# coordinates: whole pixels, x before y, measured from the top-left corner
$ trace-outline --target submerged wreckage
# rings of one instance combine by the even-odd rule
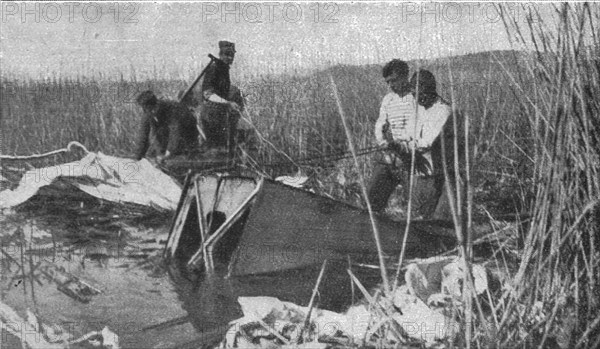
[[[0,192],[0,208],[10,208],[19,205],[35,195],[40,188],[61,181],[103,200],[148,205],[164,211],[176,209],[164,254],[171,267],[186,274],[219,270],[230,276],[265,274],[319,265],[326,259],[350,260],[354,263],[371,264],[377,260],[377,251],[373,237],[371,220],[367,211],[333,199],[262,177],[254,173],[239,175],[240,171],[230,167],[225,171],[215,172],[213,163],[203,164],[212,169],[192,167],[184,182],[183,189],[171,178],[157,169],[145,160],[135,162],[98,153],[87,153],[81,161],[43,168],[53,176],[41,176],[41,180],[30,180],[41,171],[31,170],[24,174],[18,187]],[[452,224],[446,221],[417,221],[411,221],[406,251],[407,258],[430,256],[454,246],[455,240]],[[381,216],[375,216],[385,256],[396,258],[401,250],[406,223],[393,221]],[[134,181],[118,175],[119,169],[132,167],[136,169]]]
[[[326,259],[349,259],[354,263],[375,263],[377,256],[377,249],[373,239],[372,226],[368,212],[345,203],[261,177],[252,177],[229,174],[209,174],[196,173],[187,176],[165,250],[165,259],[176,271],[187,274],[225,270],[229,277],[257,274],[272,273],[318,265]],[[454,233],[446,222],[426,221],[412,221],[407,239],[406,254],[408,258],[430,256],[453,247],[455,243]],[[380,234],[384,255],[397,258],[401,250],[405,224],[377,216],[376,221]]]

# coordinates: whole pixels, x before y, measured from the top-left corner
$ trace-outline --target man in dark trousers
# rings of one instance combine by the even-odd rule
[[[412,149],[415,149],[415,176],[426,176],[416,179],[413,204],[419,214],[425,218],[450,219],[449,204],[444,192],[445,188],[444,163],[451,182],[455,184],[454,149],[454,125],[451,105],[442,99],[437,93],[436,82],[433,74],[426,70],[421,70],[413,75],[408,84],[408,67],[393,60],[384,67],[384,76],[392,91],[383,100],[379,119],[376,125],[376,137],[379,143],[388,148],[376,159],[374,173],[369,190],[369,198],[374,211],[380,211],[384,209],[391,194],[399,184],[404,186],[404,192],[408,194],[408,177],[411,164]],[[464,138],[460,127],[458,141],[459,164],[463,164],[464,154]],[[432,178],[433,182],[425,180],[426,177]]]
[[[408,79],[409,68],[406,62],[398,59],[393,59],[382,68],[382,74],[390,90],[382,100],[378,119],[375,125],[375,137],[378,144],[386,149],[380,153],[375,158],[373,174],[368,189],[368,198],[374,211],[378,212],[383,210],[387,205],[388,199],[398,185],[406,186],[408,169],[410,169],[410,151],[409,147],[413,144],[416,106],[415,98],[411,93],[411,89]]]
[[[136,158],[139,160],[147,155],[151,157],[156,156],[157,161],[161,162],[166,159],[179,155],[190,153],[198,149],[198,133],[196,119],[188,108],[180,103],[172,101],[159,100],[152,91],[145,91],[138,96],[136,101],[143,108],[144,116],[139,136]]]
[[[442,99],[437,93],[435,76],[429,71],[421,69],[418,73],[414,73],[410,81],[414,91],[413,93],[418,100],[416,147],[417,151],[430,159],[433,181],[433,194],[427,198],[424,211],[428,218],[439,219],[451,219],[451,212],[445,186],[449,186],[452,192],[456,195],[456,188],[457,178],[455,162],[455,153],[457,157],[459,185],[461,189],[461,202],[465,202],[465,192],[460,179],[465,170],[465,141],[463,116],[452,108],[451,104]],[[444,171],[446,172],[449,182],[446,184]],[[456,135],[454,128],[456,118]]]
[[[201,89],[203,100],[201,112],[201,120],[202,128],[206,137],[206,148],[226,148],[231,156],[234,148],[235,132],[237,119],[233,112],[241,113],[240,105],[230,99],[230,92],[231,84],[229,72],[230,67],[233,62],[235,54],[235,44],[227,41],[219,41],[219,59],[214,62],[206,71]]]

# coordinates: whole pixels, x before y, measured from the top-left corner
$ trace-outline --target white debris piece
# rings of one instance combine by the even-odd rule
[[[373,317],[365,305],[352,306],[345,314],[341,314],[316,308],[312,309],[309,331],[312,339],[304,343],[298,343],[299,336],[304,326],[304,321],[308,312],[308,307],[303,307],[271,297],[239,297],[238,301],[245,316],[230,323],[230,328],[219,348],[271,348],[273,344],[263,343],[259,345],[254,343],[266,337],[280,336],[290,342],[279,346],[273,346],[279,348],[326,348],[325,344],[317,341],[322,338],[330,338],[341,337],[349,338],[356,343],[362,342]],[[258,330],[250,331],[246,330],[255,324]],[[254,341],[249,341],[248,337],[254,338]]]
[[[464,281],[464,260],[454,257],[432,257],[432,258],[416,261],[408,265],[405,275],[406,284],[411,294],[419,298],[426,303],[436,303],[443,299],[444,295],[448,295],[457,298],[461,298]],[[479,295],[486,291],[488,287],[487,271],[482,265],[472,264],[472,270],[476,294]]]
[[[451,319],[440,312],[430,308],[419,298],[408,293],[406,288],[398,288],[393,299],[395,306],[399,308],[401,312],[396,312],[391,316],[402,328],[409,337],[415,339],[424,341],[427,345],[433,345],[436,341],[448,338],[452,333],[455,327]]]
[[[462,260],[457,260],[445,266],[442,270],[442,274],[441,291],[446,294],[456,297],[460,297],[462,294],[463,285],[465,284],[464,279],[465,274],[463,269],[464,263]],[[476,295],[479,295],[486,291],[488,287],[487,273],[484,267],[480,265],[472,265],[472,271]]]
[[[275,180],[284,184],[290,186],[297,188],[303,188],[305,183],[308,181],[308,177],[297,174],[298,175],[292,176],[281,176],[276,178]]]
[[[109,328],[105,326],[101,331],[101,335],[103,340],[102,344],[104,348],[109,349],[120,349],[119,343],[119,339],[118,335],[110,330]]]
[[[0,192],[0,209],[13,207],[23,203],[35,195],[41,187],[50,185],[59,178],[87,193],[98,198],[119,203],[132,203],[167,210],[175,210],[181,194],[181,188],[173,179],[153,166],[148,160],[144,159],[138,161],[110,156],[100,153],[89,153],[81,160],[54,166],[34,169],[26,172],[21,179],[18,187],[13,190],[8,189]]]
[[[440,292],[442,280],[442,268],[455,260],[455,257],[436,257],[438,256],[426,259],[418,260],[408,265],[405,274],[405,281],[412,295],[419,297],[423,302],[427,302],[430,296]]]

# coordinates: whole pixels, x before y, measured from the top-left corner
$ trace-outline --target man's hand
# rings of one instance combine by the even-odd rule
[[[229,108],[239,113],[241,113],[241,109],[239,105],[237,103],[230,101],[228,104]]]
[[[162,164],[163,162],[171,157],[171,155],[170,151],[166,151],[164,155],[160,155],[156,157],[156,160],[158,164]]]
[[[383,139],[382,141],[378,143],[378,145],[380,148],[387,149],[390,147],[390,143],[387,140]]]
[[[419,151],[418,145],[416,140],[412,139],[406,142],[405,142],[407,149],[410,152],[412,152],[413,148],[415,151]]]
[[[387,148],[392,151],[394,152],[404,154],[402,153],[407,153],[407,148],[404,142],[394,141],[396,142],[388,142]]]

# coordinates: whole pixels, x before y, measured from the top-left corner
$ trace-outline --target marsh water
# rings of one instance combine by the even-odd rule
[[[226,266],[218,266],[212,275],[185,277],[169,271],[162,261],[162,251],[166,242],[171,218],[169,213],[160,215],[150,212],[132,214],[122,208],[108,207],[103,203],[85,199],[63,206],[48,200],[35,199],[18,210],[3,213],[0,222],[0,239],[2,243],[2,277],[2,301],[23,316],[29,308],[45,323],[60,325],[77,336],[93,331],[98,331],[107,326],[118,335],[122,348],[184,348],[188,346],[198,347],[220,341],[230,321],[243,316],[237,300],[241,296],[270,296],[302,305],[308,305],[321,266],[267,275],[226,278]],[[329,262],[316,300],[317,307],[340,311],[360,297],[351,285],[347,272],[348,261]],[[87,297],[87,303],[69,294],[57,283],[41,271],[50,267],[100,290],[99,294]],[[368,288],[379,280],[377,271],[353,267],[354,271]]]

